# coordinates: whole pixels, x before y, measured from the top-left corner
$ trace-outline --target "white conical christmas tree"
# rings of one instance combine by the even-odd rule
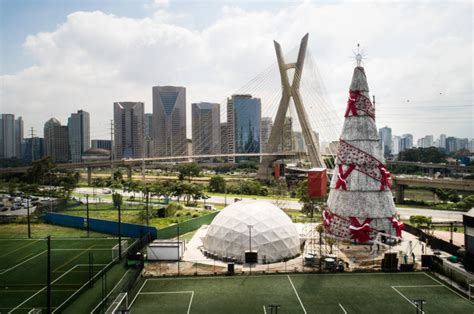
[[[403,225],[395,219],[396,211],[391,192],[389,180],[390,174],[385,168],[383,156],[375,121],[375,109],[369,97],[369,90],[364,68],[359,65],[354,70],[351,84],[343,129],[340,139],[334,172],[330,186],[331,190],[328,199],[328,208],[323,212],[324,224],[327,232],[340,238],[364,243],[374,238],[377,232],[400,236]]]

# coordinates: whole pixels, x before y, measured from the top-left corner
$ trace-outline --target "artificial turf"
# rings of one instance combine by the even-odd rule
[[[474,313],[474,306],[471,302],[426,273],[418,272],[417,273],[371,274],[354,273],[338,274],[301,274],[277,275],[220,277],[159,278],[145,280],[138,293],[132,300],[130,313],[272,313],[269,304],[279,305],[278,313],[416,313],[416,307],[411,303],[415,299],[421,299],[426,302],[423,309],[427,313]]]
[[[33,308],[46,309],[47,255],[47,243],[45,239],[0,239],[0,313],[12,311],[16,313],[27,312]],[[93,260],[93,275],[97,273],[113,260],[112,248],[117,244],[117,239],[111,238],[53,238],[51,242],[51,276],[52,304],[53,310],[65,301],[90,279],[89,257],[91,253]]]

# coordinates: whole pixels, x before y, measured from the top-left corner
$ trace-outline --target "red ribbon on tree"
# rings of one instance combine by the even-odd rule
[[[330,225],[330,221],[333,217],[333,214],[330,213],[329,210],[325,209],[322,214],[323,214],[323,224],[325,227],[329,227]]]
[[[337,173],[338,179],[336,183],[336,189],[340,188],[341,187],[345,190],[347,190],[346,181],[347,178],[356,166],[353,164],[349,165],[345,172],[343,172],[343,169],[341,164],[339,164],[338,167],[338,175]]]
[[[350,89],[349,94],[349,99],[348,99],[346,111],[344,117],[348,117],[350,112],[353,116],[357,116],[358,115],[356,106],[355,105],[356,101],[360,94],[360,91],[351,91]]]
[[[399,221],[397,218],[393,217],[392,217],[388,219],[390,219],[392,223],[392,226],[395,228],[397,237],[401,237],[402,231],[403,229],[404,231],[404,223]]]
[[[360,243],[364,243],[370,240],[370,238],[369,234],[371,230],[370,226],[371,218],[366,218],[363,224],[360,224],[356,217],[350,217],[351,224],[349,228],[351,233],[351,238],[356,240]]]
[[[389,179],[391,175],[389,171],[383,166],[381,166],[379,167],[381,175],[380,183],[381,181],[380,191],[384,191],[386,186],[387,186],[390,188],[392,187],[390,182]]]

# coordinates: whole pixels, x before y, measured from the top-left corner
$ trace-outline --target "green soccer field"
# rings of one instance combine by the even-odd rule
[[[0,239],[0,313],[12,312],[17,313],[26,313],[33,308],[40,308],[45,310],[47,297],[46,285],[47,279],[47,241],[43,239]],[[52,238],[51,243],[51,276],[52,306],[53,310],[65,302],[81,287],[88,282],[90,276],[96,274],[108,264],[117,256],[117,239],[111,238]],[[91,257],[94,264],[91,268],[89,261]]]
[[[220,277],[165,278],[146,279],[133,299],[129,300],[132,313],[272,313],[268,305],[273,304],[280,305],[277,313],[416,313],[416,308],[412,301],[416,299],[426,300],[423,309],[425,313],[474,313],[474,305],[468,300],[426,273],[419,273],[367,274],[358,273],[336,274],[303,274]]]

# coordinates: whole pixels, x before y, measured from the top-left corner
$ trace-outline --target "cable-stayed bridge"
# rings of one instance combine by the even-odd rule
[[[180,162],[218,159],[230,162],[251,158],[260,162],[258,177],[266,180],[272,176],[272,165],[275,160],[283,159],[312,167],[332,167],[325,163],[322,151],[331,156],[335,156],[335,146],[327,144],[337,140],[341,125],[341,121],[330,102],[326,90],[307,46],[309,37],[307,33],[302,39],[300,45],[284,55],[279,43],[275,41],[274,45],[277,61],[258,74],[232,95],[250,96],[243,99],[258,99],[261,107],[255,112],[254,103],[243,104],[238,113],[230,106],[235,106],[228,98],[220,103],[220,121],[228,124],[227,134],[218,140],[228,144],[222,145],[220,151],[203,149],[216,139],[211,132],[204,132],[199,141],[193,141],[193,151],[182,155],[157,156],[117,160],[106,160],[64,164],[58,164],[57,169],[89,169],[100,167],[124,167],[128,168],[140,166],[144,169],[147,164],[162,162]],[[26,172],[28,167],[0,169],[0,173]],[[213,125],[209,119],[201,122],[200,128],[204,130],[213,130]],[[258,125],[251,125],[251,115],[258,115]],[[265,133],[263,129],[263,119],[269,122]],[[248,123],[240,120],[250,117]],[[239,120],[240,124],[234,122]]]

